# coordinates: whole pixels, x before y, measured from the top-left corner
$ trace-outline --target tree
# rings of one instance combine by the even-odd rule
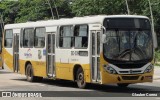
[[[74,16],[74,13],[72,13],[71,6],[70,5],[71,1],[69,0],[56,0],[51,0],[52,5],[55,17],[57,18],[58,14],[57,16],[55,5],[54,7],[54,1],[56,1],[55,2],[58,12],[60,18],[69,18]]]
[[[6,23],[15,23],[31,21],[44,20],[48,19],[52,19],[52,16],[50,8],[47,1],[45,0],[18,0],[17,2],[13,1],[9,1],[3,0],[0,3],[0,7],[3,13],[4,17],[5,24]],[[59,13],[60,17],[72,17],[73,15],[69,6],[69,0],[55,0],[55,2],[52,1],[54,0],[49,0],[50,3],[55,17],[57,20],[57,14],[55,4],[57,7],[57,9]]]
[[[24,0],[19,0],[20,8],[20,9],[15,20],[15,22],[20,22],[33,21],[40,20],[49,19],[51,17],[48,11],[48,5],[45,4],[47,3],[43,0],[30,0],[32,1]]]
[[[113,15],[114,14],[127,14],[127,8],[126,10],[125,0],[73,0],[72,3],[72,12],[76,14],[76,16],[94,15],[101,14]]]
[[[10,1],[8,1],[4,0],[0,2],[1,13],[3,14],[3,18],[5,23],[14,23],[14,21],[17,16],[16,16],[19,11],[19,3],[18,2]]]
[[[151,2],[152,9],[153,13],[154,21],[155,31],[159,36],[160,34],[160,4],[159,0],[150,0]],[[150,12],[148,0],[142,0],[141,5],[144,5],[144,9],[142,11],[142,15],[148,16],[150,19],[151,14],[150,16]]]
[[[49,5],[50,2],[52,8],[55,19],[57,19],[57,17],[59,14],[60,16],[61,17],[72,17],[71,11],[68,4],[69,4],[68,0],[58,0],[52,1],[54,0],[48,0],[49,2],[49,3],[45,0],[33,0],[29,1],[25,0],[19,0],[20,4],[20,12],[19,10],[18,15],[16,19],[16,22],[21,22],[32,21],[41,20],[52,19],[51,9]],[[57,15],[56,8],[57,6],[58,14],[58,15]]]

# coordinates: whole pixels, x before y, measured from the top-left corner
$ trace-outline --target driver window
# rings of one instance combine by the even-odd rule
[[[137,45],[139,46],[143,46],[141,47],[145,46],[145,42],[147,41],[148,36],[145,32],[141,32],[141,33],[137,35]]]
[[[152,53],[152,49],[151,51],[152,47],[152,39],[150,38],[151,36],[152,35],[146,32],[150,32],[148,31],[141,31],[137,36],[137,42],[136,42],[138,47],[141,48],[141,51],[142,49],[147,57],[151,57],[152,55],[151,56]]]
[[[106,34],[106,41],[105,45],[104,45],[106,49],[105,48],[106,51],[104,52],[108,52],[110,53],[106,53],[109,58],[113,58],[114,56],[118,54],[119,51],[118,46],[118,39],[116,38],[118,38],[116,34],[116,31],[107,31]]]

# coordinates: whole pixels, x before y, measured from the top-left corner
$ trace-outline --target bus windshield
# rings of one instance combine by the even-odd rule
[[[117,28],[116,26],[115,30],[112,26],[112,28],[108,28],[105,34],[106,36],[105,42],[103,46],[104,56],[105,58],[113,60],[122,61],[138,61],[150,59],[152,58],[153,52],[152,48],[153,48],[152,40],[152,36],[151,31],[150,29],[144,29],[140,27],[138,28],[133,28],[135,27],[129,28]],[[127,23],[126,24],[127,26]]]

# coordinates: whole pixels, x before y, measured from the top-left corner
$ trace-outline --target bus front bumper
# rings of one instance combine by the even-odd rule
[[[125,75],[113,74],[104,73],[102,76],[102,84],[107,84],[114,83],[118,84],[116,83],[132,83],[130,84],[135,83],[139,83],[148,82],[152,82],[153,80],[153,72],[149,73],[141,74],[139,74]]]

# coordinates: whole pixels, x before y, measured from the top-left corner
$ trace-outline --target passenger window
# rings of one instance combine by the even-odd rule
[[[33,44],[34,38],[34,29],[24,29],[23,40],[24,38],[23,43],[24,48],[25,47],[29,47],[29,48],[33,47],[34,42]]]
[[[74,30],[75,40],[75,48],[87,48],[88,46],[88,26],[86,25],[76,25]]]
[[[45,45],[45,30],[46,32],[45,28],[36,28],[35,37],[35,42],[34,40],[35,46],[35,47],[39,48],[43,48]]]
[[[11,48],[12,46],[13,34],[13,30],[6,30],[5,34],[5,38],[4,45],[6,48]]]
[[[73,39],[73,26],[64,26],[60,28],[60,34],[59,47],[67,48],[71,48],[73,45],[73,41],[72,43]]]

